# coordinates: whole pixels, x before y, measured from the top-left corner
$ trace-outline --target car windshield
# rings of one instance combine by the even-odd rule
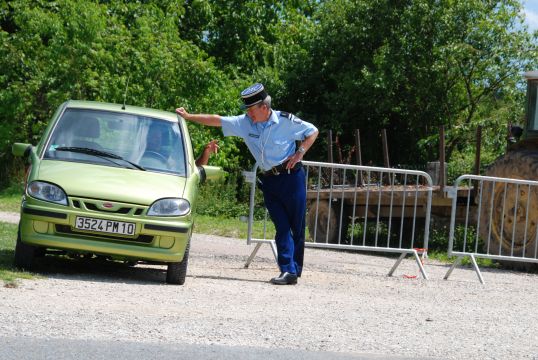
[[[90,163],[95,164],[169,173],[185,176],[185,157],[183,136],[177,123],[144,116],[105,111],[100,111],[84,109],[67,109],[58,121],[52,132],[43,158],[57,160]]]

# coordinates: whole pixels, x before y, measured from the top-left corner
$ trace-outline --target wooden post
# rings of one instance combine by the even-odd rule
[[[382,136],[383,150],[384,162],[384,166],[388,168],[390,167],[388,149],[388,144],[387,140],[386,129],[382,129]]]
[[[481,154],[481,143],[482,131],[482,127],[483,126],[479,125],[476,130],[476,142],[475,163],[475,175],[480,175],[480,166],[481,160],[480,162]],[[473,187],[474,191],[474,195],[476,196],[478,189],[478,182],[474,181]]]
[[[382,129],[382,135],[383,151],[384,161],[384,165],[386,168],[390,168],[389,156],[388,149],[388,144],[386,132],[386,129]],[[386,180],[387,178],[387,184],[390,184],[391,182],[390,178],[390,174],[387,173]]]
[[[480,168],[481,148],[482,127],[483,126],[479,125],[476,130],[476,144],[475,165],[475,175],[480,175]]]
[[[440,164],[439,169],[439,177],[438,175],[439,183],[439,190],[442,194],[444,193],[445,173],[445,136],[444,127],[442,124],[439,129],[440,134],[439,135],[439,160]]]
[[[506,149],[505,152],[508,152],[509,148],[511,144],[510,140],[511,136],[511,133],[512,123],[510,122],[507,127],[506,145]]]
[[[332,134],[332,130],[329,130],[328,133],[328,142],[327,140],[328,148],[328,161],[329,163],[333,163],[333,153]]]
[[[355,137],[356,161],[357,165],[362,166],[362,156],[361,152],[360,135],[360,130],[356,129]],[[362,171],[360,171],[359,180],[361,187],[364,183],[362,175]]]

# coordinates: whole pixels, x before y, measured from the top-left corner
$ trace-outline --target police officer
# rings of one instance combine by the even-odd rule
[[[210,126],[221,126],[225,136],[241,136],[263,172],[260,177],[265,204],[275,225],[276,231],[275,241],[278,253],[278,264],[281,272],[279,276],[271,279],[271,283],[278,285],[289,285],[297,283],[297,278],[301,276],[304,251],[306,198],[305,173],[301,163],[302,158],[314,142],[318,134],[318,129],[313,125],[300,119],[289,113],[281,111],[276,111],[271,108],[271,98],[259,82],[240,92],[247,114],[236,116],[225,116],[205,114],[190,114],[182,106],[175,111],[186,120]],[[301,141],[297,149],[294,141]]]

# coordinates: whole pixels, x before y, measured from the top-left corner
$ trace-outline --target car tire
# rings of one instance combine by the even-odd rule
[[[15,251],[14,263],[15,267],[26,270],[30,270],[33,266],[36,255],[38,248],[34,246],[23,243],[21,239],[20,224],[19,227],[16,244]]]
[[[185,282],[187,271],[189,253],[190,245],[190,239],[186,247],[183,259],[181,262],[169,263],[167,267],[166,282],[170,284],[183,285]]]

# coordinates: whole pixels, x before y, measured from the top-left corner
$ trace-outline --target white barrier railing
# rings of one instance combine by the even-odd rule
[[[428,245],[432,196],[432,180],[428,174],[421,171],[304,161],[306,176],[307,204],[306,222],[307,226],[306,247],[397,253],[401,254],[387,276],[392,275],[407,254],[413,255],[423,277],[428,279],[419,255],[426,256]],[[262,244],[266,243],[270,245],[277,260],[277,251],[272,234],[268,234],[267,211],[262,222],[263,230],[263,238],[253,238],[254,217],[257,207],[264,206],[257,200],[256,176],[257,166],[250,172],[244,173],[247,181],[251,182],[250,207],[248,226],[247,244],[257,243],[244,267],[248,267]]]
[[[448,279],[454,269],[465,256],[469,257],[480,282],[485,283],[475,258],[486,258],[504,261],[538,263],[538,181],[533,181],[483,176],[473,175],[464,175],[456,179],[451,196],[452,201],[448,256],[458,256],[443,278]],[[456,227],[457,188],[462,188],[462,184],[470,185],[472,183],[476,184],[476,191],[473,197],[468,191],[464,215],[464,223]]]

